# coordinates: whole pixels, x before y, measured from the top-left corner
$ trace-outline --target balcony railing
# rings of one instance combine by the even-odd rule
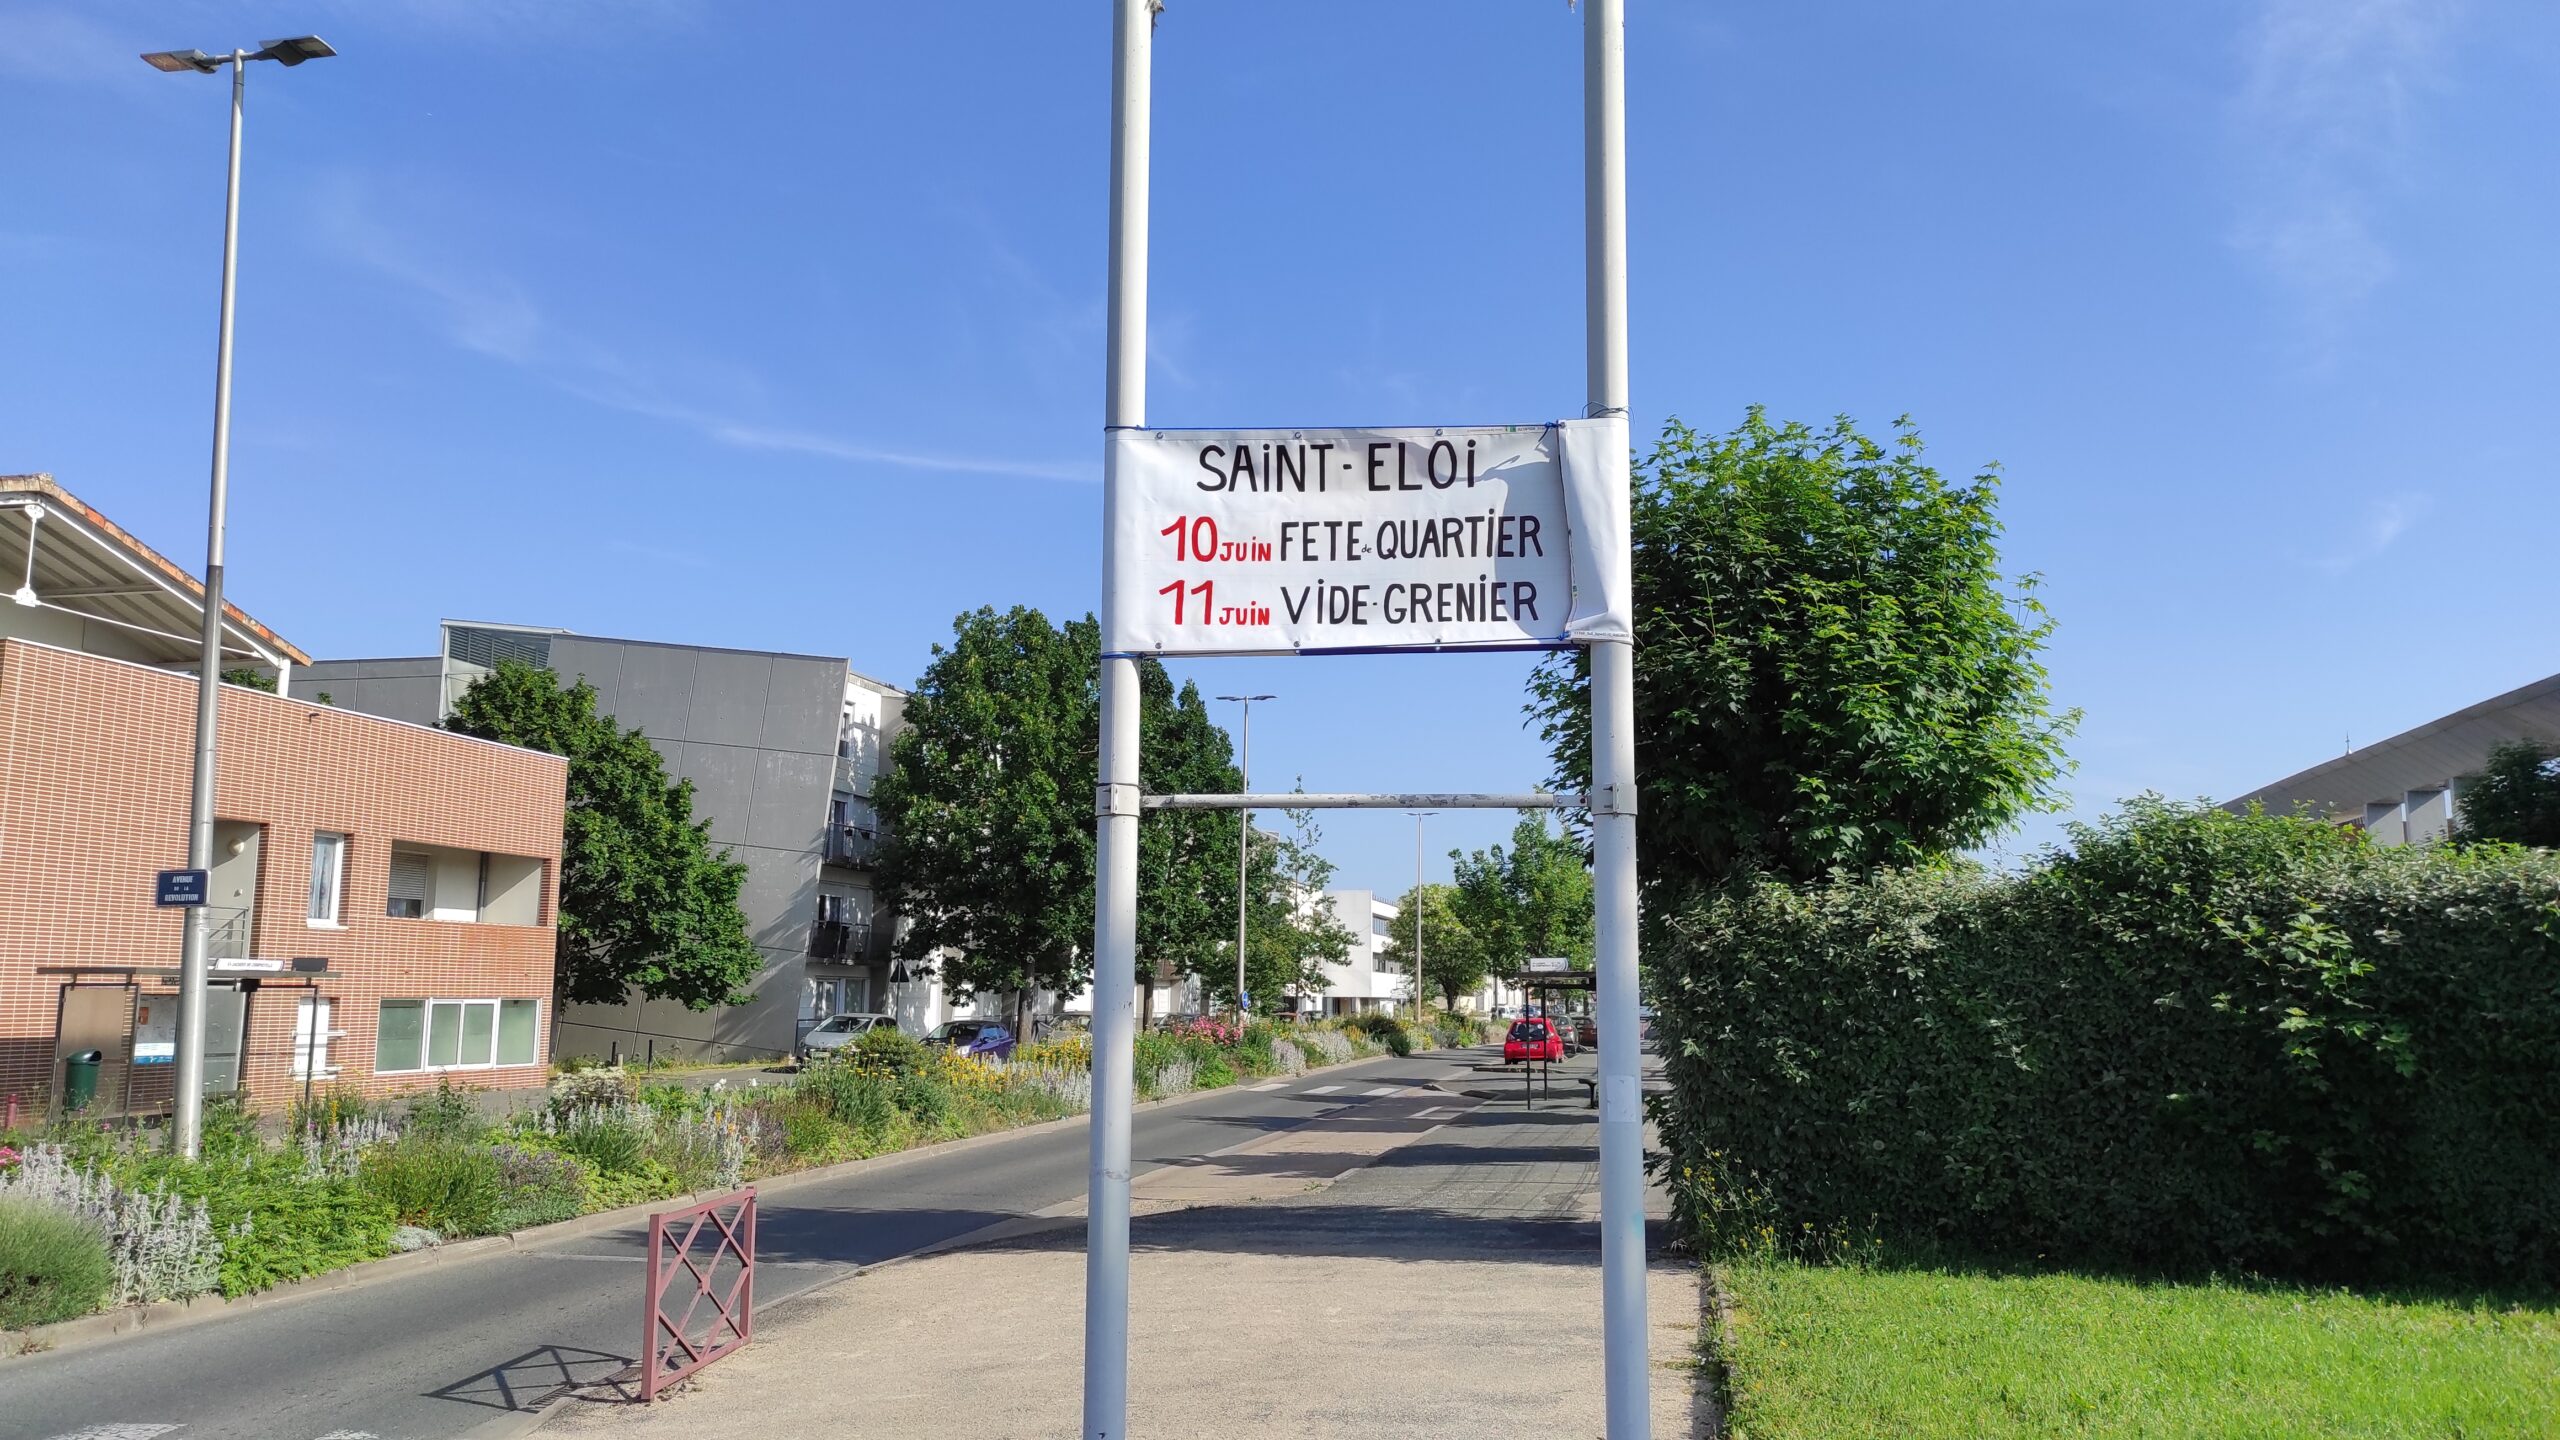
[[[825,862],[868,870],[877,864],[879,843],[876,831],[868,827],[844,824],[829,826],[824,857]]]
[[[866,923],[821,920],[814,925],[809,951],[810,959],[858,965],[877,958],[873,953],[873,927]]]
[[[218,959],[246,958],[251,954],[253,913],[249,907],[207,906],[207,916],[210,957]]]

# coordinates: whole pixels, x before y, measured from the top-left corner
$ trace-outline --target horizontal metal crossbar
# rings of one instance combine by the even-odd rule
[[[1549,809],[1586,807],[1586,797],[1580,793],[1564,795],[1541,792],[1514,794],[1459,793],[1286,793],[1147,794],[1141,801],[1146,810],[1329,809]]]

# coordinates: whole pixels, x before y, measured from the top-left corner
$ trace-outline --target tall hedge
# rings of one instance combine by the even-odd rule
[[[2017,877],[1943,866],[1803,887],[1734,887],[1672,921],[1669,950],[1652,958],[1673,1094],[1664,1116],[1675,1198],[1705,1243],[1863,1231],[1982,1252],[2147,1269],[2233,1268],[2321,1277],[2560,1281],[2560,857],[2505,846],[2389,848],[2308,820],[2146,804],[2076,836],[2074,848]]]

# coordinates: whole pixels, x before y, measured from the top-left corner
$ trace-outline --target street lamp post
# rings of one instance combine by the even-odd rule
[[[1414,952],[1412,962],[1413,1003],[1416,1020],[1423,1015],[1424,959],[1423,921],[1424,901],[1423,881],[1424,867],[1423,821],[1439,812],[1408,812],[1416,821],[1416,867],[1413,893],[1414,925]]]
[[[1236,979],[1239,1001],[1239,1023],[1244,1019],[1247,999],[1246,976],[1247,903],[1251,814],[1249,809],[1240,812],[1236,964]],[[1250,794],[1250,709],[1252,702],[1276,699],[1273,694],[1254,695],[1220,695],[1217,700],[1242,704],[1240,735],[1240,791]]]
[[[161,72],[215,74],[226,64],[233,67],[206,558],[203,580],[202,640],[194,750],[188,853],[188,868],[208,872],[212,864],[216,769],[216,711],[222,664],[223,559],[226,505],[242,129],[246,62],[271,59],[289,67],[337,53],[316,35],[266,42],[256,51],[236,49],[222,57],[195,50],[145,53],[141,58]],[[210,921],[203,905],[187,909],[183,932],[175,1069],[174,1124],[177,1151],[190,1159],[200,1153]]]

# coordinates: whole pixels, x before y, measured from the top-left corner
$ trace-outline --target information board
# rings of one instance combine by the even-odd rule
[[[1247,654],[1467,648],[1556,648],[1625,625],[1624,557],[1600,554],[1586,536],[1624,535],[1626,469],[1623,421],[1509,426],[1328,430],[1129,430],[1111,434],[1113,515],[1109,519],[1104,646],[1112,654]]]

